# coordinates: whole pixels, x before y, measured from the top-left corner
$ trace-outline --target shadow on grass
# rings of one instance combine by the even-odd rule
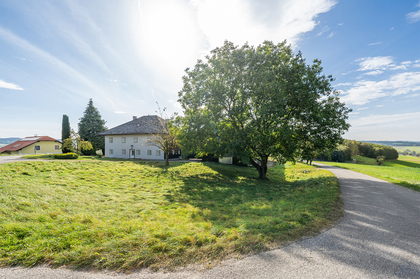
[[[197,214],[192,216],[193,220],[210,222],[212,226],[210,232],[217,237],[221,237],[229,232],[231,240],[225,248],[241,253],[258,252],[306,235],[312,235],[331,223],[341,217],[341,200],[337,192],[338,185],[333,177],[308,177],[295,181],[291,181],[286,178],[284,166],[277,166],[269,170],[268,176],[270,180],[259,180],[257,171],[253,168],[229,166],[212,163],[204,163],[214,172],[203,174],[189,174],[182,177],[183,183],[176,193],[166,196],[169,202],[186,203],[200,209]]]

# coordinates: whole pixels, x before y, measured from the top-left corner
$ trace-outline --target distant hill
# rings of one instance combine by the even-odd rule
[[[14,142],[20,139],[21,138],[10,137],[12,138],[0,138],[0,144],[2,144],[6,145]]]
[[[383,145],[390,146],[420,146],[420,142],[406,141],[360,141],[362,142],[366,142],[370,143]]]

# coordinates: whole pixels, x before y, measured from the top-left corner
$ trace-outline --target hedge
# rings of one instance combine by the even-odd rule
[[[65,153],[61,154],[55,154],[54,157],[56,159],[77,159],[78,157],[79,156],[75,153]]]

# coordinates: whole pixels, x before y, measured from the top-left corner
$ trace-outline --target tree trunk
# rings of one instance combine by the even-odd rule
[[[169,155],[167,152],[165,155],[164,153],[165,159],[165,166],[169,166],[169,156],[167,155]]]
[[[260,158],[261,165],[256,162],[250,157],[250,161],[253,166],[258,170],[259,175],[258,179],[268,180],[267,175],[266,177],[267,170],[267,166],[268,156],[264,156],[263,158]]]

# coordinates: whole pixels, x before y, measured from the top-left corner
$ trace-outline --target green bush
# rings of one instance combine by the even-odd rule
[[[54,155],[54,159],[77,159],[78,157],[79,156],[75,153],[65,153],[61,154],[56,154]]]

